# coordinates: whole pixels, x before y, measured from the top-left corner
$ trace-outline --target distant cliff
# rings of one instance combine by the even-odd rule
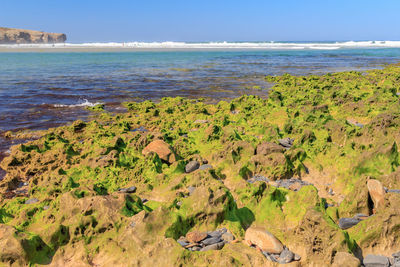
[[[61,43],[66,41],[66,35],[61,33],[50,33],[38,31],[8,28],[0,27],[0,44],[27,44],[32,43],[36,44],[49,43]]]

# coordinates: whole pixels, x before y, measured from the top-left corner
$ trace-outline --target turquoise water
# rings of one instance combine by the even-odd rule
[[[397,62],[400,57],[400,48],[387,48],[383,49],[296,50],[239,51],[235,50],[219,51],[159,51],[137,52],[97,52],[25,53],[0,53],[0,132],[19,129],[42,129],[59,125],[78,118],[85,118],[89,114],[85,106],[96,103],[105,103],[107,109],[113,111],[121,109],[120,103],[126,101],[150,99],[156,100],[164,96],[205,97],[215,101],[219,99],[227,99],[250,93],[265,96],[267,87],[271,86],[262,79],[266,75],[277,75],[285,73],[300,75],[313,73],[318,74],[329,72],[348,70],[362,70],[378,67],[384,64]]]

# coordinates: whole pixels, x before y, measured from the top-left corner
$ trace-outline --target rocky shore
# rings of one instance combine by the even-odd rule
[[[69,125],[43,131],[39,139],[11,147],[11,154],[0,163],[6,174],[0,185],[0,265],[15,266],[279,266],[400,266],[400,161],[398,148],[400,119],[400,65],[392,65],[381,69],[364,72],[347,72],[298,77],[289,75],[265,78],[275,84],[266,99],[255,96],[243,96],[229,102],[221,101],[217,104],[206,104],[201,99],[163,98],[158,104],[149,101],[125,103],[127,113],[114,115],[104,111],[104,106],[94,108],[97,117],[89,122],[77,121]],[[6,138],[15,138],[22,134],[7,132]]]
[[[50,33],[39,31],[27,30],[10,28],[0,27],[0,44],[34,44],[61,43],[65,42],[67,38],[65,34],[61,33]]]

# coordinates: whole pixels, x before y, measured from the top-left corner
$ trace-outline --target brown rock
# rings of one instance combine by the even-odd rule
[[[187,240],[191,243],[197,243],[203,240],[207,237],[207,233],[197,231],[193,231],[186,234],[186,236]]]
[[[282,153],[286,150],[283,147],[275,143],[270,142],[266,142],[257,146],[257,147],[256,151],[257,155],[268,155],[272,153]]]
[[[357,267],[361,266],[360,260],[353,255],[349,253],[345,252],[339,252],[335,254],[334,261],[332,265],[334,267]]]
[[[25,260],[27,256],[20,242],[16,238],[16,231],[14,227],[2,224],[0,224],[0,265],[4,264],[11,266],[14,262],[15,266],[27,266],[28,264]]]
[[[384,202],[385,193],[386,193],[380,181],[374,179],[370,179],[367,183],[369,194],[374,204],[374,208],[376,209],[383,206]]]
[[[172,163],[176,161],[175,155],[172,150],[170,146],[168,144],[161,140],[157,140],[153,141],[149,144],[142,150],[142,155],[146,156],[152,152],[157,154],[160,158],[161,159],[169,163]]]
[[[282,244],[276,237],[266,230],[262,228],[258,227],[251,227],[246,230],[245,236],[245,240],[249,241],[263,250],[269,253],[281,253],[283,249],[283,245]]]

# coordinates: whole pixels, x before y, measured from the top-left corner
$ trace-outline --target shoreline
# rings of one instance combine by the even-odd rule
[[[124,103],[127,112],[115,115],[103,111],[98,107],[98,117],[86,122],[79,120],[69,124],[44,131],[41,138],[13,147],[10,154],[0,164],[8,173],[0,183],[0,229],[7,233],[0,239],[18,243],[29,242],[28,249],[17,253],[13,260],[22,264],[37,263],[36,254],[40,250],[42,262],[62,265],[68,263],[88,265],[108,263],[149,266],[162,259],[163,264],[174,266],[181,264],[203,265],[212,262],[217,266],[233,260],[244,265],[268,264],[272,261],[299,261],[303,265],[321,265],[338,260],[339,254],[349,260],[363,262],[370,255],[383,255],[387,261],[399,250],[396,241],[400,238],[398,208],[400,204],[400,156],[398,148],[400,119],[398,78],[400,74],[400,63],[362,73],[354,71],[304,76],[267,76],[266,80],[275,84],[267,99],[251,95],[211,104],[181,97],[163,98],[158,104],[150,101]],[[273,242],[275,250],[259,242]],[[141,257],[131,257],[143,254],[143,250],[151,252]],[[91,256],[90,264],[81,260]]]

